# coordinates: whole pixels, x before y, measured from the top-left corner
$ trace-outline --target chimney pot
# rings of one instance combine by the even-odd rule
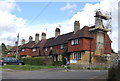
[[[46,33],[42,32],[41,40],[46,39]]]
[[[58,37],[60,34],[60,29],[58,28],[56,28],[55,33],[55,37]]]
[[[25,39],[22,39],[22,45],[26,44],[25,43]]]
[[[35,36],[35,43],[37,44],[39,41],[39,33],[36,33]]]
[[[33,41],[33,37],[31,36],[29,36],[29,41]]]
[[[74,33],[75,33],[80,29],[80,25],[79,21],[75,21],[74,24]]]

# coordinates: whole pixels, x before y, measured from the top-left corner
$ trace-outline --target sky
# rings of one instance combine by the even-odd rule
[[[61,2],[39,2],[33,2],[28,1],[26,2],[20,1],[18,2],[14,0],[10,1],[12,0],[0,0],[0,43],[5,43],[6,45],[10,45],[14,46],[17,39],[18,32],[19,34],[19,44],[21,44],[21,40],[24,39],[25,39],[27,44],[30,35],[31,36],[32,36],[34,41],[35,36],[36,32],[40,34],[40,38],[41,40],[41,33],[44,32],[46,33],[47,37],[47,38],[54,37],[55,35],[55,28],[57,28],[57,27],[61,29],[61,34],[64,34],[70,32],[74,30],[74,21],[77,20],[80,22],[80,28],[84,27],[85,26],[90,26],[94,25],[95,21],[94,14],[95,16],[95,11],[99,9],[100,8],[103,13],[106,13],[111,12],[112,14],[112,19],[111,23],[112,27],[112,33],[109,33],[110,37],[112,40],[112,47],[117,53],[118,49],[118,0],[103,0],[91,2],[68,2],[67,1]]]

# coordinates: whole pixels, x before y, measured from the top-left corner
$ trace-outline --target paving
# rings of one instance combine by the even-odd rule
[[[27,71],[15,70],[7,69],[3,69],[2,74],[2,78],[5,79],[106,79],[107,77],[108,71],[106,70],[74,70],[59,68],[56,68],[52,69],[45,69],[33,71]]]

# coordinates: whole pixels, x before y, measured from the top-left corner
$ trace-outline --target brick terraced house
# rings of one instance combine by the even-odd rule
[[[110,58],[111,52],[111,44],[112,42],[107,33],[109,31],[108,29],[104,27],[103,23],[103,19],[106,20],[110,19],[109,17],[105,16],[100,12],[102,11],[97,11],[95,15],[95,25],[90,27],[86,26],[80,29],[80,25],[79,21],[75,21],[74,24],[74,31],[72,32],[60,35],[60,29],[58,28],[56,28],[55,33],[55,37],[54,37],[47,39],[46,38],[46,34],[44,33],[42,33],[41,38],[41,40],[39,40],[39,35],[37,32],[35,36],[35,41],[33,41],[31,35],[29,38],[29,42],[27,43],[25,43],[25,40],[22,40],[22,45],[19,46],[19,55],[21,55],[23,57],[32,56],[30,57],[43,56],[48,56],[52,57],[54,61],[61,61],[64,53],[66,55],[67,59],[70,63],[79,63],[83,64],[88,63],[97,63],[98,58],[96,57],[103,57]],[[14,46],[9,52],[7,56],[11,56],[15,54],[16,54],[16,46]]]

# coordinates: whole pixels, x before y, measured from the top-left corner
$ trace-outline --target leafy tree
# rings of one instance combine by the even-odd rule
[[[5,44],[3,42],[1,45],[2,53],[2,57],[5,57],[7,53],[7,49]]]

